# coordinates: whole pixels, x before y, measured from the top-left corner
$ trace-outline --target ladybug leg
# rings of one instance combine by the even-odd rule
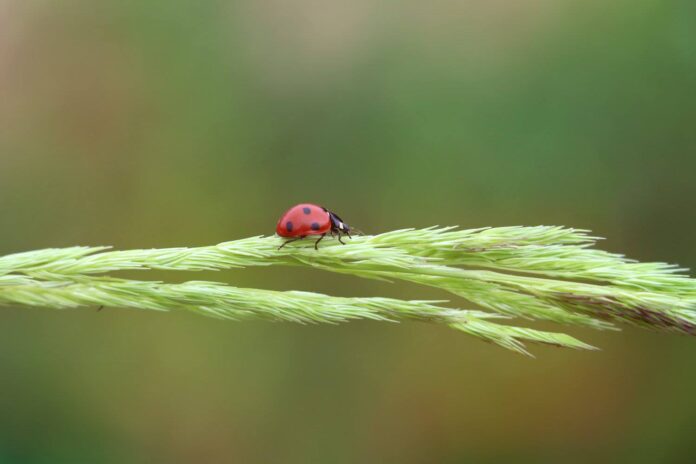
[[[281,245],[278,247],[278,251],[279,250],[288,244],[304,238],[304,236],[299,236],[301,237],[294,238],[286,241]]]
[[[318,251],[318,243],[324,238],[326,234],[324,233],[325,234],[321,234],[321,236],[316,240],[314,246],[316,251],[317,249]]]
[[[341,239],[341,235],[340,231],[337,231],[337,234],[338,240],[341,244],[345,245],[345,241],[344,243]]]

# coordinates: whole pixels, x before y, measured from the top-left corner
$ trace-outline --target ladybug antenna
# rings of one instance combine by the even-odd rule
[[[362,236],[366,235],[364,232],[358,229],[354,228],[351,227],[350,231],[352,235]]]

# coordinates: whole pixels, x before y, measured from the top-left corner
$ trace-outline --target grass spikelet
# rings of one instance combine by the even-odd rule
[[[113,251],[105,247],[76,247],[30,251],[0,257],[0,304],[33,306],[58,309],[92,306],[107,306],[160,311],[183,310],[222,319],[242,320],[251,318],[302,323],[337,323],[357,319],[384,321],[415,320],[442,324],[526,355],[525,342],[588,350],[592,347],[563,333],[545,332],[511,324],[540,320],[601,330],[618,328],[621,323],[696,336],[696,282],[676,266],[660,263],[639,263],[620,255],[593,248],[599,238],[590,236],[588,231],[551,226],[524,227],[518,226],[462,230],[450,226],[399,230],[377,235],[355,237],[344,246],[327,238],[317,252],[310,241],[294,243],[279,250],[282,238],[257,236],[203,247]],[[112,278],[109,273],[127,270],[204,271],[272,265],[303,266],[365,278],[405,282],[437,288],[456,298],[476,305],[483,310],[460,309],[444,301],[411,301],[377,297],[343,298],[308,292],[243,289],[220,283],[195,281],[178,284]]]

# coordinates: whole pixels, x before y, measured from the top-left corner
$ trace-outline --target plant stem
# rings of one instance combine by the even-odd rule
[[[459,230],[451,227],[401,230],[373,236],[357,236],[345,246],[327,238],[318,251],[307,240],[278,249],[283,240],[278,237],[252,237],[204,247],[111,251],[106,247],[76,247],[33,251],[0,257],[0,303],[59,308],[98,305],[127,307],[148,310],[186,310],[226,319],[258,318],[299,322],[338,322],[357,318],[383,320],[412,319],[440,323],[518,351],[524,351],[523,340],[579,348],[590,348],[569,336],[492,323],[491,318],[520,317],[529,320],[544,320],[599,329],[615,329],[613,322],[696,335],[696,281],[683,274],[683,270],[663,263],[637,263],[619,255],[592,248],[596,239],[581,230],[542,226]],[[441,302],[408,301],[384,298],[341,298],[306,292],[277,292],[269,290],[241,289],[211,282],[191,282],[176,284],[110,278],[101,274],[129,270],[201,271],[273,265],[302,266],[373,279],[398,280],[438,288],[476,304],[487,312],[440,307]]]

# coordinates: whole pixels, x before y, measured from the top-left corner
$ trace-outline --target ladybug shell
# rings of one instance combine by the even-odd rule
[[[294,206],[284,213],[280,218],[276,227],[276,232],[279,236],[286,237],[298,237],[310,235],[320,235],[328,232],[331,228],[331,222],[329,213],[322,207],[318,205],[309,203],[303,203]]]

